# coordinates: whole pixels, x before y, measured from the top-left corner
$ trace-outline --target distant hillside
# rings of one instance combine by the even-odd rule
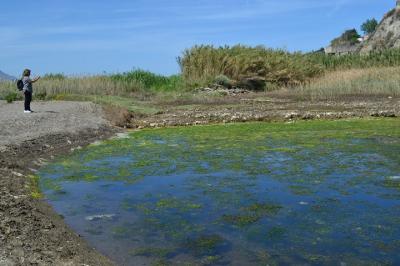
[[[5,73],[1,71],[0,72],[0,80],[11,80],[11,81],[16,79],[16,78]]]
[[[400,6],[392,10],[384,16],[383,20],[380,23],[375,31],[370,37],[362,46],[361,53],[367,53],[372,51],[388,49],[393,48],[400,48]]]

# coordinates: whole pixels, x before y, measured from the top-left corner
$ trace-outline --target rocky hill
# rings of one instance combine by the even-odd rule
[[[400,48],[400,8],[399,3],[397,7],[386,14],[383,19],[380,23],[375,31],[363,45],[362,44],[361,53],[367,53],[373,51],[386,49],[393,48]]]
[[[0,80],[9,80],[11,81],[16,79],[16,78],[5,73],[1,71],[0,72]]]

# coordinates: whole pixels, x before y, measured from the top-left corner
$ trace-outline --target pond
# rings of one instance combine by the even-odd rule
[[[95,248],[121,265],[344,265],[400,264],[400,119],[356,119],[336,121],[309,121],[290,123],[252,123],[144,130],[130,133],[124,136],[91,145],[44,167],[40,172],[40,188],[48,201],[73,229],[82,236]]]

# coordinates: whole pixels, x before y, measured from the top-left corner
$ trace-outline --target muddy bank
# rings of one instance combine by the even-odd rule
[[[65,225],[63,220],[44,200],[31,198],[31,181],[27,176],[35,171],[41,164],[57,155],[69,153],[74,148],[86,145],[96,140],[110,137],[116,131],[107,127],[96,130],[81,131],[75,134],[63,134],[49,135],[26,141],[19,145],[8,146],[0,155],[0,244],[0,265],[112,265],[112,262],[92,249],[77,235]]]

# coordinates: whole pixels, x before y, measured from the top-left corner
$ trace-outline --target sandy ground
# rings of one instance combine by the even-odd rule
[[[37,112],[30,114],[24,114],[20,102],[9,104],[0,101],[0,265],[113,265],[111,261],[98,253],[87,245],[84,240],[67,227],[61,217],[55,213],[45,200],[31,198],[31,182],[28,176],[33,173],[44,163],[57,155],[69,153],[73,148],[86,145],[97,140],[110,137],[116,132],[103,117],[102,109],[90,103],[62,102],[34,102],[31,108]]]

